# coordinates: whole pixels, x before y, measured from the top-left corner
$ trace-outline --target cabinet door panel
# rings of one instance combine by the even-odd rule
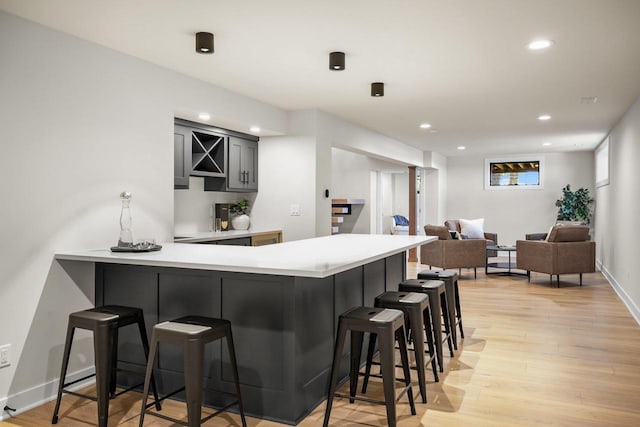
[[[228,188],[232,189],[241,189],[244,187],[243,178],[243,169],[242,165],[244,141],[241,139],[234,137],[230,137],[228,147],[228,173],[227,177],[228,181]]]
[[[245,149],[245,156],[244,161],[243,168],[246,172],[247,181],[246,186],[247,189],[256,190],[258,189],[258,143],[251,141],[247,141]]]
[[[190,145],[191,141],[190,130],[185,127],[176,125],[174,128],[174,188],[179,189],[189,189],[189,177],[191,170],[191,149]]]

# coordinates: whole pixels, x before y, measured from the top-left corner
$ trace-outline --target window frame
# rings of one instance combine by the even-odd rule
[[[484,189],[492,191],[495,190],[501,191],[506,190],[539,190],[544,189],[544,179],[545,175],[544,170],[545,160],[544,156],[540,155],[525,154],[518,156],[507,156],[495,158],[485,158],[484,177]],[[526,185],[520,186],[516,185],[496,186],[491,186],[491,163],[508,163],[511,162],[537,162],[539,165],[539,185]]]

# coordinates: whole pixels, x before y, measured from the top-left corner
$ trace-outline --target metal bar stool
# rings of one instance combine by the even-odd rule
[[[455,310],[450,308],[449,312],[450,322],[452,326],[452,339],[455,351],[458,349],[457,344],[456,324],[459,328],[461,340],[464,336],[458,284],[458,275],[455,271],[433,270],[425,270],[418,273],[417,278],[425,280],[441,280],[445,283],[448,307],[455,307]]]
[[[439,381],[436,364],[436,354],[434,348],[434,342],[432,330],[428,296],[422,293],[401,292],[392,291],[376,296],[374,306],[377,307],[401,310],[404,314],[406,325],[413,343],[413,349],[416,361],[416,366],[410,368],[417,370],[420,391],[422,398],[422,403],[427,403],[426,386],[425,363],[431,363],[433,372],[436,382]],[[370,334],[365,373],[362,390],[365,394],[368,383],[375,349],[376,334]],[[428,346],[429,361],[425,362],[425,332]]]
[[[149,348],[142,309],[137,308],[111,305],[72,313],[69,316],[64,352],[56,403],[52,419],[52,424],[57,424],[62,394],[66,393],[96,401],[98,408],[98,427],[106,427],[108,420],[109,400],[142,385],[142,383],[129,387],[116,394],[116,371],[142,376],[142,373],[117,368],[118,328],[134,324],[138,325],[146,360],[149,355]],[[95,373],[71,382],[65,383],[73,337],[76,328],[84,329],[93,331],[95,362]],[[66,387],[85,380],[94,376],[96,377],[96,397],[90,396],[67,390]],[[156,409],[161,409],[157,396],[155,381],[152,377],[151,382],[156,400]]]
[[[143,426],[145,413],[190,427],[196,427],[231,407],[237,403],[243,427],[247,427],[242,403],[236,358],[232,335],[231,323],[227,320],[196,316],[187,316],[175,320],[156,324],[153,329],[151,343],[151,353],[147,365],[139,426]],[[161,398],[163,400],[185,390],[186,394],[187,416],[187,423],[149,410],[151,404],[147,405],[149,387],[158,346],[160,342],[173,344],[182,347],[184,354],[184,370],[185,386]],[[226,338],[229,356],[234,378],[236,393],[218,392],[234,396],[236,399],[214,413],[202,418],[201,416],[204,369],[204,345],[222,338]]]
[[[407,393],[412,415],[416,415],[411,383],[403,312],[399,310],[367,307],[356,307],[344,313],[339,316],[338,329],[331,372],[331,378],[323,426],[328,426],[334,396],[349,399],[351,403],[356,400],[386,405],[387,426],[396,427],[396,401]],[[383,385],[385,401],[356,396],[358,382],[361,355],[364,333],[376,334],[380,339],[380,354]],[[350,378],[350,391],[348,395],[336,392],[340,362],[347,331],[351,331]],[[403,370],[405,386],[396,398],[395,391],[395,340],[398,341]]]
[[[446,295],[446,288],[444,282],[440,280],[428,280],[411,279],[403,281],[399,285],[399,290],[405,292],[416,292],[428,294],[431,313],[432,323],[437,357],[440,368],[440,372],[444,372],[443,363],[443,351],[442,344],[445,340],[448,345],[451,358],[454,356],[451,335],[451,326]],[[444,327],[444,336],[443,333],[443,325]]]

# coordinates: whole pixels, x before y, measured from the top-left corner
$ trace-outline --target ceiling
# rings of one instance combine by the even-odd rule
[[[432,150],[448,156],[583,150],[593,149],[640,95],[640,0],[245,0],[241,1],[215,0],[0,0],[0,9],[288,110],[319,109],[424,150]],[[200,30],[215,33],[215,54],[205,55],[194,53],[194,34]],[[338,50],[346,53],[346,71],[329,71],[329,52]],[[548,38],[556,42],[549,50],[532,52],[525,45],[536,38]],[[370,82],[385,82],[385,97],[370,97]],[[553,118],[543,123],[536,118],[545,112]],[[597,103],[580,102],[582,97],[597,97]],[[431,131],[418,128],[422,122],[433,124]],[[455,149],[463,144],[465,151]]]

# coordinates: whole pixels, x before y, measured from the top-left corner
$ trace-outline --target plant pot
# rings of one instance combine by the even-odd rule
[[[239,215],[232,217],[231,222],[233,229],[238,230],[246,230],[249,228],[250,224],[250,217],[245,214],[241,214],[243,215]]]

